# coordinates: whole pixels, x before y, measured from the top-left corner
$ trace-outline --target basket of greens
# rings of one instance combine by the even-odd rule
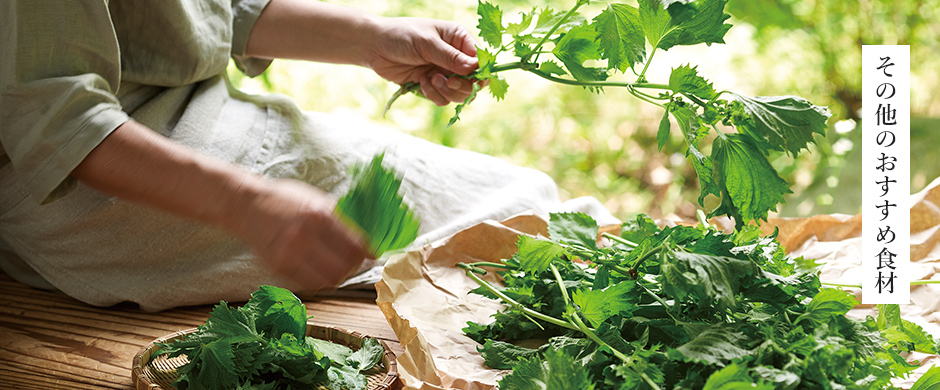
[[[334,327],[316,325],[307,322],[306,307],[289,290],[263,285],[243,307],[232,308],[224,301],[217,304],[204,325],[162,337],[143,348],[134,358],[132,374],[137,389],[271,389],[294,388],[388,390],[400,388],[394,355],[382,341],[354,332]]]

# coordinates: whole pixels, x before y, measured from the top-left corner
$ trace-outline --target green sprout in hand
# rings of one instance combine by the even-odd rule
[[[337,210],[365,234],[369,242],[369,249],[375,256],[380,257],[387,252],[403,249],[414,241],[418,234],[420,221],[399,193],[402,181],[401,175],[383,166],[384,154],[377,154],[369,165],[353,166],[353,184],[347,193],[338,201]]]

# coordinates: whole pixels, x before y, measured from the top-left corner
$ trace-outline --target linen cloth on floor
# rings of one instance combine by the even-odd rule
[[[0,110],[0,268],[18,280],[38,287],[55,288],[92,305],[110,305],[129,300],[148,310],[160,310],[176,306],[245,300],[260,284],[279,284],[243,244],[219,229],[117,199],[80,184],[68,174],[102,139],[130,117],[180,144],[268,177],[301,179],[339,197],[348,187],[348,166],[369,161],[375,153],[386,152],[385,164],[405,174],[402,193],[423,220],[418,245],[435,241],[485,219],[502,219],[529,210],[542,214],[562,208],[554,181],[544,174],[477,153],[447,148],[360,120],[317,113],[302,113],[293,102],[283,96],[249,96],[229,88],[221,75],[231,55],[249,75],[261,73],[268,62],[241,56],[248,32],[266,0],[152,1],[111,2],[72,0],[60,2],[1,2],[2,42]],[[600,218],[613,218],[594,200],[581,204],[601,214]]]

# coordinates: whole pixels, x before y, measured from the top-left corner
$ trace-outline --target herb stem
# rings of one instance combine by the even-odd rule
[[[652,389],[657,390],[661,390],[661,389],[645,372],[641,372],[640,374],[641,378],[643,378]]]
[[[634,248],[638,247],[638,244],[623,238],[619,236],[608,233],[604,232],[606,233],[602,233],[602,237],[604,237],[627,246]]]
[[[630,87],[637,94],[647,97],[648,99],[657,100],[664,100],[662,101],[670,100],[672,99],[672,95],[665,97],[653,96],[636,89],[636,85],[635,84]]]
[[[685,96],[695,103],[702,107],[707,107],[707,103],[704,102],[698,98],[691,94],[682,94]]]
[[[608,260],[602,260],[599,257],[595,258],[595,253],[571,247],[567,247],[569,251],[585,260],[591,259],[589,260],[594,263],[606,265],[617,272],[635,279],[635,273],[630,270],[619,265],[616,261]],[[626,243],[632,243],[626,240],[625,239]]]
[[[511,62],[509,63],[494,65],[490,70],[491,73],[495,73],[508,70],[521,69],[525,69],[527,65],[531,66],[532,64],[521,62]]]
[[[593,252],[569,246],[565,247],[573,254],[579,257],[583,260],[595,259],[594,258],[594,254]]]
[[[607,265],[617,272],[622,274],[631,278],[635,278],[635,274],[629,269],[623,267],[619,265],[611,264],[613,265]]]
[[[605,347],[626,365],[632,367],[633,360],[601,339],[592,329],[587,326],[580,317],[580,313],[576,310],[570,315],[572,322],[578,326],[579,330],[587,336],[591,340],[600,345]],[[644,373],[640,373],[640,375],[654,390],[660,390],[660,388],[649,376]]]
[[[420,90],[420,84],[413,82],[408,82],[401,85],[397,91],[391,97],[384,107],[381,116],[382,114],[383,119],[387,113],[390,109],[393,103],[402,96],[408,93],[415,92]]]
[[[718,100],[721,95],[727,93],[733,93],[724,89],[723,91],[717,92],[715,96],[707,102],[709,103],[707,104],[711,104]]]
[[[786,321],[790,326],[793,326],[793,323],[789,316],[789,311],[786,307],[782,307],[782,305],[777,304],[773,305],[779,310],[780,310],[782,315]]]
[[[664,249],[664,245],[660,243],[660,245],[652,249],[637,260],[637,261],[631,269],[634,271],[638,271],[639,266],[649,258],[658,253]]]
[[[477,262],[473,263],[466,264],[473,267],[488,267],[509,270],[516,270],[517,268],[508,264],[503,263],[487,262]]]
[[[550,263],[549,266],[559,286],[560,291],[565,305],[566,306],[570,305],[570,298],[567,290],[564,284],[564,280],[562,278],[558,269],[554,263]]]
[[[723,132],[713,125],[711,127],[714,129],[717,135],[720,139],[724,141],[728,141],[728,136],[723,133],[725,132]]]
[[[672,314],[669,310],[670,306],[659,296],[654,293],[641,283],[637,281],[637,285],[643,289],[645,293],[651,297],[663,306],[665,310],[665,312],[674,322],[679,323],[680,321],[675,317]]]
[[[852,288],[862,288],[862,284],[845,284],[829,282],[824,281],[820,281],[820,283],[829,286],[841,287]],[[920,280],[918,281],[912,281],[908,284],[912,286],[921,285],[940,284],[940,280]]]
[[[655,89],[666,90],[671,90],[673,89],[669,86],[665,84],[650,83],[642,82],[632,83],[631,85],[637,88]]]
[[[558,77],[532,66],[534,64],[519,62],[496,65],[490,69],[490,73],[495,73],[508,70],[519,69],[532,73],[544,79],[561,84],[585,87],[620,87],[627,88],[630,93],[636,97],[646,102],[663,108],[665,106],[653,100],[661,99],[641,92],[635,88],[641,88],[660,89],[671,90],[667,85],[647,83],[635,83],[609,81],[574,80]]]
[[[546,33],[532,50],[532,51],[536,53],[536,62],[537,62],[539,53],[542,47],[554,33],[557,29],[561,27],[572,15],[574,15],[581,6],[587,3],[587,1],[578,0],[574,6],[562,17],[558,20],[554,26]]]
[[[467,275],[472,279],[489,291],[511,306],[521,311],[525,314],[552,324],[572,330],[580,331],[580,329],[565,321],[549,316],[528,308],[517,302],[500,291],[486,281],[482,279],[474,273],[467,270]]]
[[[632,86],[627,87],[629,92],[634,96],[639,99],[651,104],[658,106],[662,108],[666,107],[662,104],[658,103],[647,97],[646,98],[646,94],[641,93],[637,90],[631,85]]]
[[[638,82],[643,81],[645,81],[645,73],[647,72],[648,68],[651,63],[654,56],[656,52],[656,45],[653,45],[652,50],[641,72],[638,76]]]
[[[786,356],[787,355],[794,356],[787,351],[780,348],[777,343],[772,340],[767,340],[758,347],[758,349],[770,349],[771,352]]]
[[[545,79],[551,81],[563,84],[586,87],[631,87],[633,84],[625,82],[607,81],[574,80],[557,77],[538,69],[524,69]]]
[[[845,284],[820,281],[820,283],[825,285],[838,287],[857,288],[861,288],[863,287],[859,284]]]
[[[940,284],[940,280],[921,280],[917,281],[913,281],[909,284],[913,286],[916,285],[923,285],[936,284]]]
[[[634,274],[631,270],[620,265],[614,260],[608,259],[601,260],[600,258],[592,260],[594,263],[605,265],[611,269],[625,276],[629,277],[634,278]]]
[[[583,322],[578,311],[575,311],[570,315],[572,322],[578,326],[579,330],[585,334],[590,339],[599,345],[607,347],[617,358],[627,364],[631,363],[631,359],[618,350],[612,347],[604,341],[592,330]]]
[[[703,226],[703,231],[706,231],[711,228],[710,224],[708,223],[707,218],[703,211],[699,208],[696,213],[697,217],[699,221]]]

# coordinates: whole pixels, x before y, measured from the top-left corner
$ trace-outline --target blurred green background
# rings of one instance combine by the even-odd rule
[[[684,156],[684,141],[675,133],[660,152],[656,147],[656,134],[662,110],[632,97],[625,91],[609,87],[601,95],[576,87],[555,84],[519,71],[503,73],[510,86],[505,100],[499,102],[484,92],[462,113],[460,122],[447,128],[454,106],[440,108],[412,94],[399,99],[383,119],[380,112],[398,87],[359,67],[278,60],[260,77],[249,79],[230,66],[232,83],[248,92],[276,92],[292,96],[303,109],[363,117],[439,144],[485,153],[546,172],[558,182],[564,199],[594,195],[621,219],[642,212],[655,217],[694,219],[699,190],[695,172]],[[713,82],[716,88],[753,96],[798,95],[833,111],[827,134],[796,160],[781,154],[770,159],[794,192],[778,210],[780,216],[805,216],[824,213],[859,213],[861,200],[860,177],[861,44],[898,44],[911,46],[912,192],[918,192],[940,174],[940,85],[940,1],[731,0],[726,8],[733,26],[725,38],[726,45],[680,47],[657,52],[647,76],[651,82],[667,82],[670,69],[686,64],[698,65],[699,74]],[[326,0],[386,16],[418,16],[458,21],[476,33],[476,1],[470,0]],[[493,0],[508,21],[521,12],[546,6],[559,10],[571,8],[574,0],[548,0],[536,3],[513,0]],[[594,1],[581,12],[591,18],[608,4]]]

